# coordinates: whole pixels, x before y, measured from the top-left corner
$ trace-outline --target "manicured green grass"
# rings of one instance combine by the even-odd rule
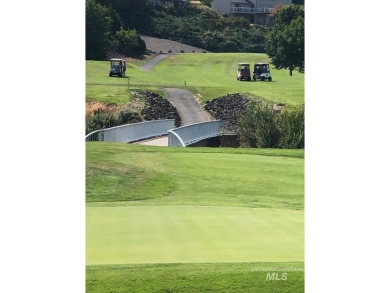
[[[105,142],[86,142],[86,292],[289,292],[293,293],[304,292],[304,272],[281,269],[287,267],[303,267],[304,253],[304,150],[205,148],[169,148]],[[267,274],[280,274],[273,280],[267,279]],[[274,272],[261,270],[270,267],[275,268]],[[286,271],[287,279],[281,278]]]
[[[87,175],[86,179],[87,201],[89,206],[140,205],[176,205],[262,207],[268,207],[296,209],[303,209],[304,201],[304,163],[302,150],[280,150],[209,148],[175,148],[153,147],[116,143],[86,143],[86,165]],[[106,203],[113,201],[123,201],[125,202]],[[134,199],[149,199],[140,201]]]
[[[130,95],[128,87],[128,78],[123,78],[109,77],[108,75],[110,63],[109,61],[86,61],[86,86],[85,90],[86,94],[86,101],[96,101],[108,103],[112,103],[116,104],[120,106],[124,104],[130,100]]]
[[[115,104],[119,106],[123,105],[130,100],[130,94],[128,89],[126,85],[113,85],[90,85],[86,86],[86,101],[96,101]]]
[[[226,262],[277,261],[304,261],[304,212],[298,210],[204,206],[118,206],[114,207],[86,207],[86,264],[159,263],[193,263]]]
[[[212,293],[219,292],[244,293],[256,292],[267,293],[273,292],[294,293],[304,292],[304,265],[300,262],[295,263],[234,263],[212,264],[156,264],[134,265],[119,265],[87,266],[86,271],[86,292],[97,293],[115,292],[117,293],[124,292],[165,292],[178,293],[195,292],[193,293],[206,292]],[[267,274],[274,274],[278,273],[279,280],[267,280]],[[281,280],[284,272],[287,280]]]
[[[129,78],[108,77],[109,61],[86,61],[86,100],[96,100],[104,102],[122,104],[130,98],[127,88],[129,80],[131,90],[149,90],[161,92],[163,88],[171,87],[188,89],[194,94],[200,96],[203,102],[230,93],[238,92],[250,96],[260,97],[277,102],[297,104],[304,102],[304,75],[295,71],[291,78],[287,70],[276,70],[271,65],[272,82],[248,82],[236,80],[236,68],[238,62],[247,62],[253,64],[257,62],[270,62],[266,54],[244,53],[214,53],[210,54],[184,54],[171,56],[163,60],[151,71],[141,71],[139,67],[145,61],[137,60],[128,64],[126,74]]]

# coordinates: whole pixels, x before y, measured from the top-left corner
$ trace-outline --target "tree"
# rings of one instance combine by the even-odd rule
[[[304,0],[292,0],[292,4],[303,5],[304,5]]]
[[[292,71],[297,68],[300,72],[304,72],[304,11],[302,5],[292,5],[284,6],[275,17],[275,24],[268,36],[266,42],[266,46],[265,48],[267,53],[270,57],[276,69],[288,68],[291,76],[292,76]]]
[[[239,50],[237,44],[233,41],[230,40],[223,43],[221,45],[220,51],[223,52],[238,52]]]
[[[122,26],[120,30],[116,32],[115,37],[114,39],[116,44],[115,51],[128,55],[134,56],[136,54],[140,54],[144,52],[146,48],[144,41],[140,39],[135,29],[131,30],[124,30]]]
[[[275,17],[279,12],[283,6],[282,4],[279,4],[274,7],[269,15],[269,17]]]
[[[107,7],[95,2],[95,0],[87,0],[86,3],[86,59],[98,60],[102,60],[106,58],[106,53],[108,49],[109,45],[109,36],[111,28],[112,20],[110,17],[110,13]]]
[[[207,6],[211,7],[211,4],[212,0],[200,0],[202,4]]]

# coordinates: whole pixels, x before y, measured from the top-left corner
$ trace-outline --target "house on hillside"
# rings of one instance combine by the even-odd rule
[[[292,0],[213,0],[210,7],[222,14],[234,17],[242,17],[248,20],[251,24],[269,25],[273,25],[273,19],[269,15],[274,8],[279,5],[288,5],[292,4]]]

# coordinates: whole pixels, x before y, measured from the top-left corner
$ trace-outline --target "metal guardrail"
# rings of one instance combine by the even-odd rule
[[[254,13],[254,8],[246,7],[231,7],[231,13],[250,13],[248,14]]]
[[[104,141],[103,130],[97,130],[92,132],[87,135],[86,134],[85,140],[88,141]]]
[[[205,122],[188,125],[173,129],[168,131],[168,146],[178,146],[185,147],[189,145],[197,142],[207,138],[214,137],[221,135],[221,129],[222,121],[212,121],[210,122]]]
[[[85,138],[86,141],[100,141],[123,142],[132,142],[154,137],[165,135],[168,133],[168,130],[173,129],[175,121],[174,119],[169,119],[165,120],[157,120],[137,123],[119,126],[95,131],[88,134]]]
[[[255,11],[253,12],[258,13],[271,13],[274,8],[265,7],[261,7],[259,8],[255,8]]]
[[[273,8],[265,7],[256,8],[242,7],[231,7],[230,13],[240,13],[244,14],[245,13],[249,14],[260,13],[269,13],[271,12]]]

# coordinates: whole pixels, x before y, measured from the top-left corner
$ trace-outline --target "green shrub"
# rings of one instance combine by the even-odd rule
[[[141,122],[142,120],[142,119],[139,113],[135,111],[133,111],[129,109],[123,109],[119,111],[118,116],[118,120],[121,125],[130,123]]]
[[[240,117],[238,124],[240,141],[241,147],[275,148],[280,148],[297,149],[304,148],[304,105],[287,105],[280,114],[276,113],[273,109],[271,104],[261,100],[248,103],[245,113]]]
[[[245,113],[241,117],[238,122],[239,134],[241,146],[248,147],[271,148],[277,147],[279,135],[277,125],[277,117],[273,110],[272,105],[262,100],[253,100],[248,103]]]
[[[299,105],[295,106],[293,105],[289,105],[281,112],[279,122],[279,130],[280,134],[279,145],[280,148],[288,148],[293,149],[300,148],[304,148],[304,105]]]
[[[136,30],[135,29],[131,30],[127,29],[128,30],[124,30],[122,26],[121,29],[115,33],[115,36],[112,42],[115,51],[121,53],[131,56],[142,53],[146,50],[146,46],[144,41],[139,37]]]
[[[138,112],[127,109],[121,109],[118,114],[108,112],[104,112],[104,109],[99,108],[93,112],[93,114],[86,117],[86,134],[87,134],[93,131],[108,128],[132,123],[141,122],[142,118]]]
[[[100,109],[95,110],[93,114],[94,115],[87,116],[86,121],[86,134],[96,130],[113,127],[119,125],[117,116],[112,113],[105,113],[103,109],[99,108]]]

